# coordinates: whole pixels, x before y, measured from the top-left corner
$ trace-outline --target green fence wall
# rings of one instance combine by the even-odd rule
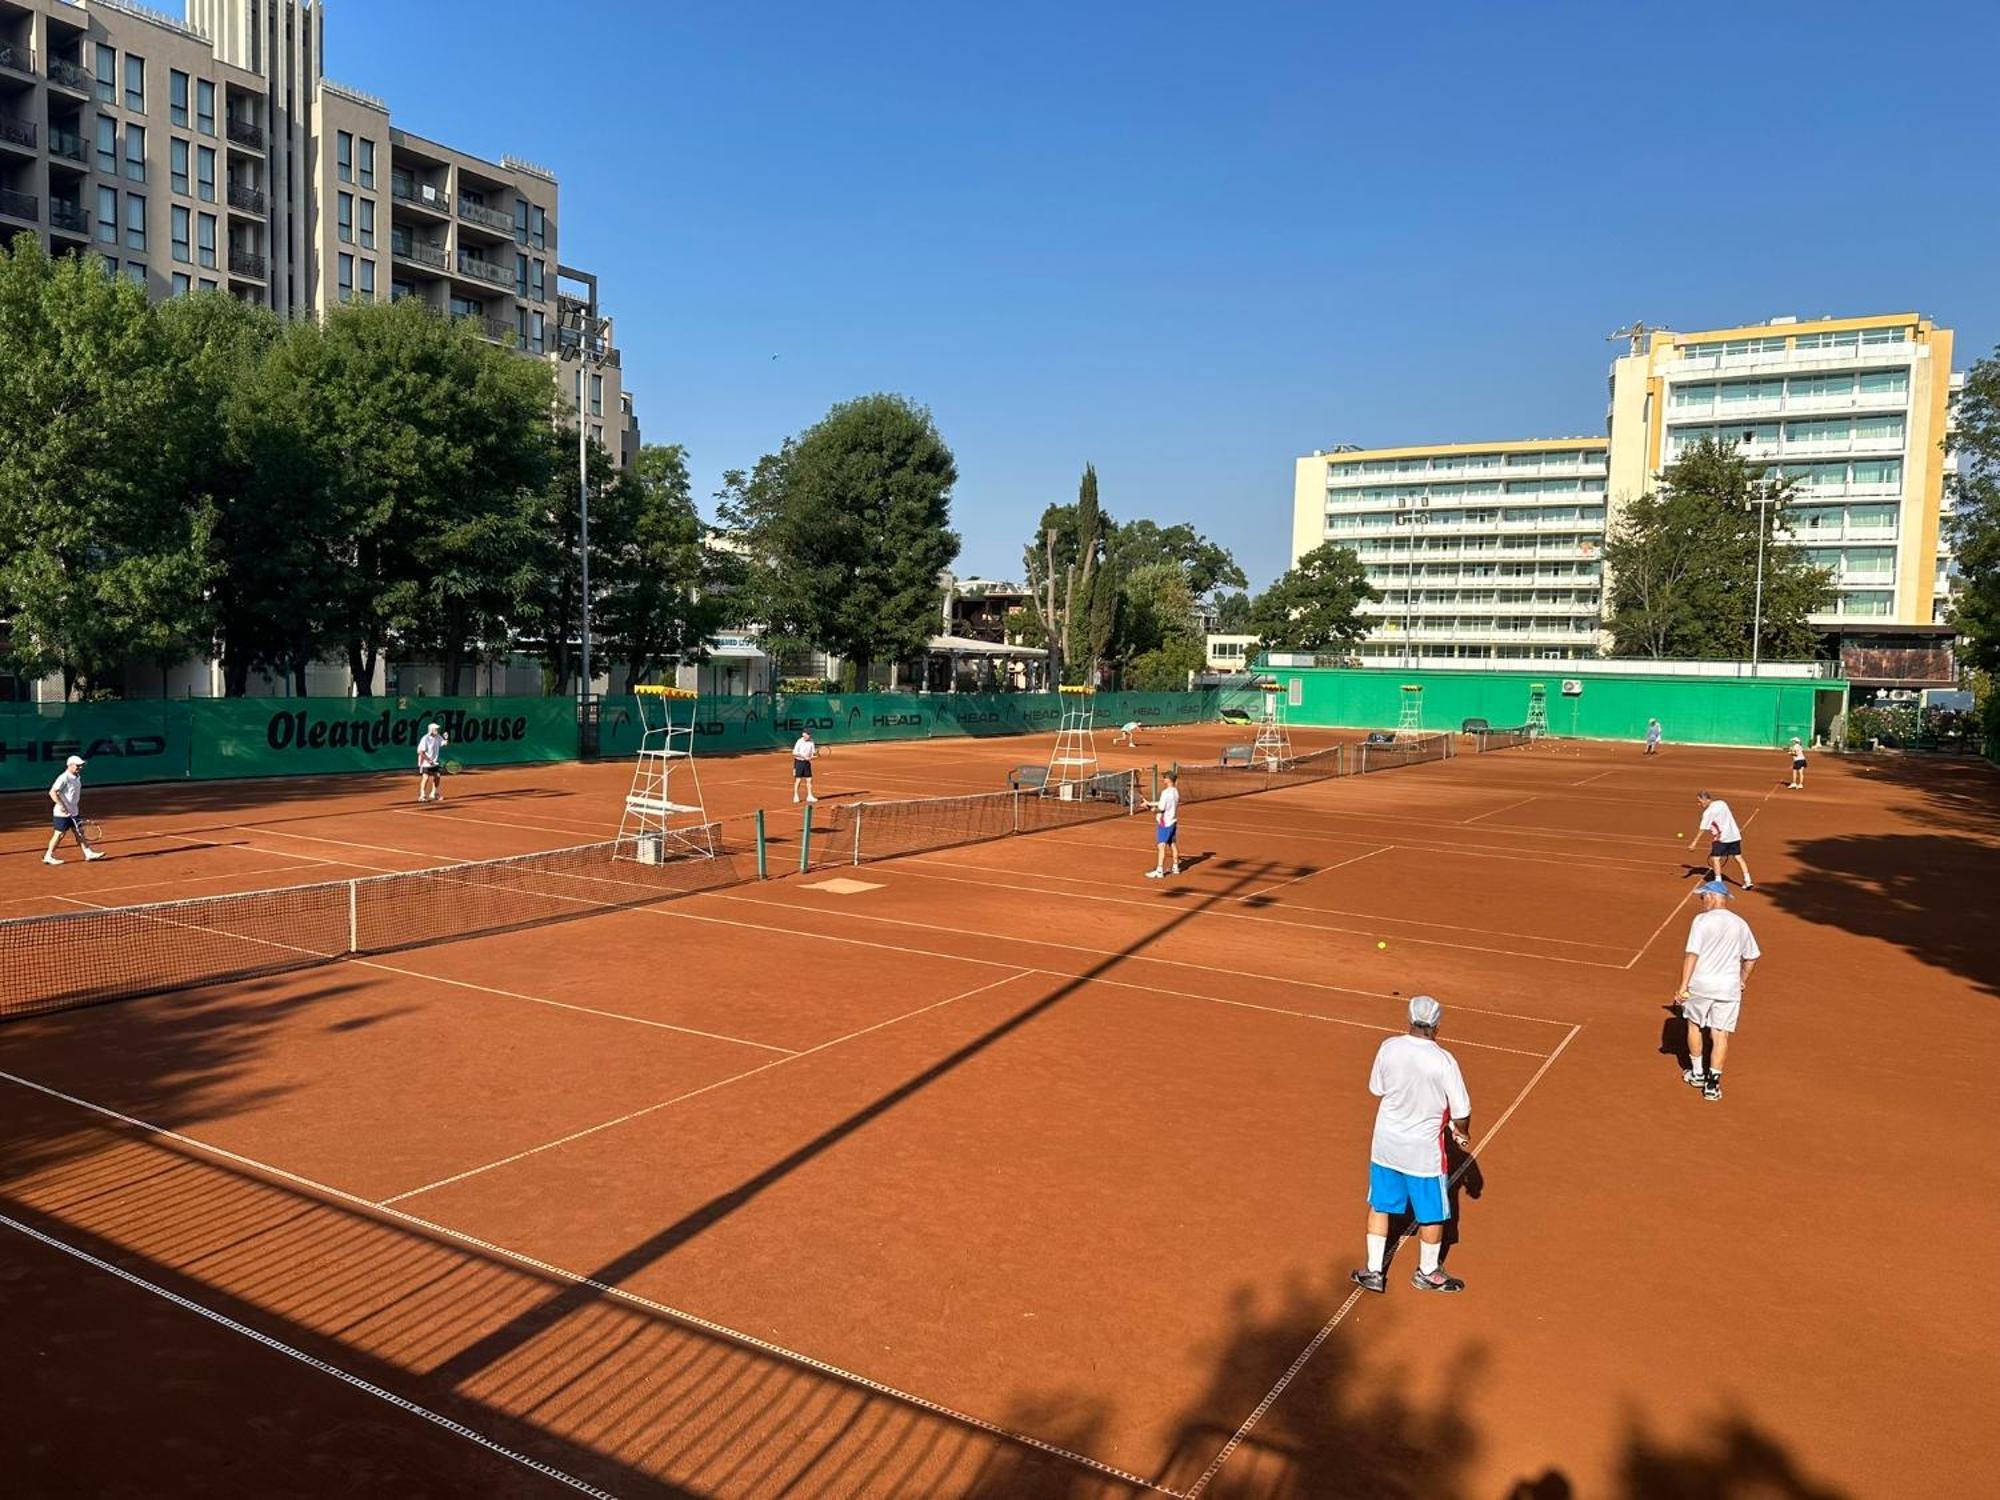
[[[1847,684],[1828,680],[1759,680],[1688,676],[1583,675],[1581,695],[1563,697],[1561,663],[1551,671],[1518,673],[1272,668],[1265,673],[1287,685],[1287,720],[1296,724],[1391,730],[1398,725],[1403,684],[1422,685],[1424,727],[1456,730],[1465,718],[1484,718],[1496,727],[1524,722],[1532,683],[1545,685],[1550,732],[1559,735],[1618,740],[1643,740],[1648,719],[1657,717],[1669,742],[1776,747],[1796,735],[1810,743],[1815,730],[1840,703]],[[1825,712],[1816,717],[1816,700],[1826,694]],[[1299,682],[1298,703],[1291,704],[1289,688]]]
[[[414,765],[416,741],[433,719],[451,736],[449,755],[471,765],[572,760],[578,755],[574,705],[566,699],[489,697],[448,699],[210,699],[0,706],[0,790],[45,789],[71,753],[87,759],[89,784],[408,769]]]
[[[89,785],[411,769],[416,741],[432,719],[443,724],[452,741],[448,755],[473,766],[575,760],[579,749],[574,703],[564,697],[489,698],[242,698],[0,706],[0,790],[44,790],[71,753],[87,758]],[[805,726],[829,743],[1053,732],[1061,717],[1057,694],[880,694],[763,696],[698,700],[696,748],[704,755],[789,746]],[[1213,690],[1191,693],[1101,693],[1094,699],[1099,727],[1134,719],[1150,725],[1202,722],[1215,717],[1218,695]],[[640,744],[635,699],[607,696],[600,709],[600,755],[630,756]]]
[[[800,694],[701,699],[696,706],[696,750],[703,755],[789,747],[806,728],[824,743],[973,736],[1017,735],[1055,731],[1061,720],[1061,698],[1054,693],[984,693],[928,694],[873,693],[828,695]],[[1097,693],[1094,720],[1100,728],[1134,720],[1150,725],[1201,723],[1216,716],[1217,696],[1213,689],[1188,693]],[[598,753],[612,759],[634,753],[640,742],[635,698],[612,695],[601,700]]]

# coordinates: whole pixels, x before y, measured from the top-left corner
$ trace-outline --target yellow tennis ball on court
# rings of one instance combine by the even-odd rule
[[[1378,950],[1386,950],[1387,946],[1386,941],[1378,941],[1377,946]]]
[[[1676,834],[1676,838],[1679,839],[1684,837],[1684,834],[1677,832]]]

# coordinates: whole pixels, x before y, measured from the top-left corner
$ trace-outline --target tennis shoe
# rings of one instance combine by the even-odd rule
[[[1706,1073],[1700,1069],[1684,1069],[1683,1074],[1683,1081],[1693,1088],[1706,1089]]]
[[[1151,871],[1145,872],[1145,878],[1149,879],[1158,880],[1164,878],[1164,872],[1156,869]]]
[[[1419,1290],[1432,1292],[1455,1293],[1465,1290],[1465,1282],[1461,1279],[1448,1275],[1441,1268],[1427,1273],[1419,1269],[1412,1277],[1412,1285]]]
[[[85,850],[84,857],[85,861],[94,861],[104,857],[103,852],[95,849]]]
[[[44,856],[42,861],[45,865],[58,866],[64,862],[58,857],[51,854]]]
[[[1169,869],[1168,874],[1176,876],[1181,875],[1181,868],[1177,863]]]
[[[1386,1292],[1386,1280],[1384,1271],[1377,1270],[1355,1269],[1350,1272],[1350,1280],[1361,1289],[1379,1294]]]
[[[1705,1101],[1720,1101],[1722,1097],[1722,1087],[1719,1075],[1711,1074],[1705,1079],[1703,1086],[1703,1097]]]

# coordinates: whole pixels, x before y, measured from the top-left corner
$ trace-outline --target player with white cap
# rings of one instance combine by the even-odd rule
[[[1366,1267],[1351,1272],[1351,1279],[1366,1291],[1384,1292],[1390,1216],[1409,1212],[1417,1223],[1421,1258],[1411,1283],[1421,1291],[1462,1292],[1465,1283],[1441,1270],[1443,1229],[1450,1216],[1446,1138],[1469,1151],[1470,1101],[1457,1061],[1435,1041],[1443,1007],[1433,996],[1417,995],[1408,1002],[1408,1033],[1385,1040],[1377,1051],[1369,1081],[1370,1092],[1380,1099],[1371,1146]]]
[[[66,760],[65,770],[50,787],[49,793],[53,806],[53,830],[42,861],[49,866],[64,863],[55,852],[64,834],[70,833],[82,849],[86,861],[94,861],[102,857],[102,851],[92,849],[87,841],[81,810],[82,774],[86,761],[73,753]]]
[[[439,722],[430,722],[426,733],[418,742],[417,757],[420,780],[419,802],[442,802],[440,758],[450,738],[443,733]]]

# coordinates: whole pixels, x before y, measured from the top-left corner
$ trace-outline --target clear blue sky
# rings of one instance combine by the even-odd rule
[[[648,440],[686,443],[704,509],[723,469],[747,465],[846,396],[893,389],[929,405],[959,460],[960,571],[1018,577],[1021,546],[1046,502],[1071,499],[1082,463],[1094,460],[1113,515],[1190,522],[1233,549],[1259,587],[1287,564],[1292,458],[1321,446],[1602,432],[1609,331],[1631,320],[1692,329],[1772,316],[1919,310],[1959,330],[1962,365],[2000,342],[1995,108],[1983,95],[2000,34],[1996,4],[1684,3],[1191,4],[611,0],[576,8],[537,0],[328,0],[328,74],[391,100],[398,123],[492,158],[508,152],[552,166],[563,180],[562,257],[600,273]]]

